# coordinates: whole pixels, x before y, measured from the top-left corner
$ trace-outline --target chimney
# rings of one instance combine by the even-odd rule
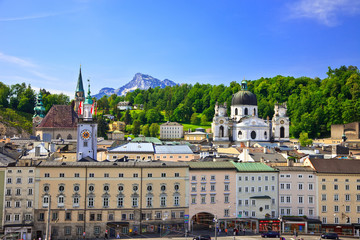
[[[260,160],[261,163],[264,163],[265,161],[264,157],[261,157]]]
[[[265,147],[263,147],[263,153],[266,154],[267,154],[267,148]]]
[[[294,165],[294,161],[291,159],[287,159],[287,166],[292,167]]]
[[[35,156],[38,157],[40,156],[40,147],[38,146],[36,147],[35,148]]]
[[[246,143],[246,147],[250,147],[250,141],[247,141]]]

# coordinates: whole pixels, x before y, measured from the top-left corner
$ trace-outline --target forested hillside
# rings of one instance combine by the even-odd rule
[[[360,121],[360,74],[356,66],[343,66],[337,69],[329,68],[325,79],[302,77],[298,78],[279,76],[271,78],[263,78],[248,82],[249,90],[257,94],[259,112],[259,116],[265,119],[268,115],[272,119],[274,106],[276,102],[282,103],[287,101],[288,112],[291,122],[290,132],[292,137],[299,137],[300,132],[307,132],[310,138],[329,137],[331,124],[339,124]],[[189,123],[194,119],[194,113],[202,116],[201,121],[211,121],[214,114],[214,106],[216,102],[222,103],[226,101],[229,114],[232,95],[240,90],[240,78],[238,82],[231,82],[229,86],[222,85],[198,84],[192,85],[188,84],[160,89],[138,90],[128,93],[125,98],[114,95],[101,98],[98,102],[99,109],[104,109],[104,113],[109,112],[131,124],[138,119],[137,125],[150,124],[155,122],[168,120]],[[134,104],[144,104],[144,110],[125,114],[116,110],[116,104],[124,99]]]
[[[331,124],[342,124],[360,120],[360,73],[356,66],[342,67],[335,69],[329,68],[325,79],[302,77],[298,78],[279,76],[271,78],[263,78],[248,82],[249,90],[257,95],[259,112],[259,116],[265,119],[268,115],[272,119],[274,106],[276,102],[280,103],[287,102],[288,112],[291,122],[290,132],[292,137],[299,137],[300,132],[307,132],[310,138],[329,137]],[[195,85],[185,84],[170,87],[131,91],[124,97],[113,95],[109,97],[105,96],[98,100],[99,113],[103,114],[110,113],[115,115],[116,119],[125,121],[128,125],[132,125],[132,134],[139,134],[141,127],[147,132],[151,124],[169,120],[184,123],[201,124],[208,125],[214,114],[214,107],[216,102],[222,103],[227,102],[229,114],[232,95],[240,90],[240,78],[238,82],[231,82],[230,86],[203,84],[196,83]],[[35,93],[31,86],[24,83],[8,86],[0,82],[0,109],[3,113],[8,112],[7,107],[18,113],[29,113],[21,115],[21,121],[17,124],[24,125],[23,129],[29,129],[35,101]],[[69,104],[69,98],[62,94],[52,94],[42,89],[44,104],[47,112],[53,104]],[[125,100],[135,104],[144,104],[144,110],[121,112],[116,108],[117,103]],[[99,128],[104,130],[103,136],[106,130],[104,126],[104,119],[100,117]],[[16,119],[13,111],[11,119]],[[24,115],[28,121],[24,123]]]
[[[0,121],[6,123],[10,126],[17,128],[21,134],[21,129],[31,134],[32,126],[32,116],[34,112],[34,108],[36,100],[36,96],[35,92],[31,87],[31,86],[24,83],[20,84],[16,84],[9,86],[4,84],[0,81],[0,114],[1,116]],[[41,88],[43,95],[43,103],[47,113],[53,104],[69,104],[69,97],[63,94],[53,94]]]

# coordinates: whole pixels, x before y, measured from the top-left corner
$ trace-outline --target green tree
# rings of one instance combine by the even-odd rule
[[[131,124],[132,118],[131,120],[130,110],[129,109],[125,111],[127,112],[125,112],[123,121],[124,121],[126,125],[127,125]]]
[[[145,124],[142,129],[142,134],[147,137],[150,137],[150,133],[149,126],[148,124]]]
[[[107,123],[105,118],[103,116],[99,116],[97,119],[98,127],[98,133],[97,133],[99,137],[105,137],[103,138],[107,139],[107,133],[109,129],[108,123]]]
[[[197,114],[198,113],[193,113],[191,117],[191,124],[195,125],[199,125],[200,123],[200,119]]]
[[[308,138],[308,133],[302,132],[300,134],[299,141],[301,146],[306,146],[311,145],[313,141],[311,141],[313,140]]]
[[[161,118],[160,117],[160,112],[155,110],[156,109],[151,109],[147,111],[145,117],[146,115],[147,123],[151,124],[154,123],[159,122]]]
[[[203,126],[207,125],[207,117],[204,115],[202,115],[201,118],[201,125]]]
[[[150,126],[149,130],[150,132],[150,136],[152,137],[156,137],[160,129],[159,125],[156,123],[152,123]]]
[[[7,108],[9,104],[8,99],[8,98],[10,94],[10,90],[9,86],[6,85],[1,82],[0,83],[0,108],[3,107],[3,108]]]
[[[139,120],[135,120],[133,121],[132,130],[132,134],[137,135],[139,135],[140,131],[140,128],[141,124]]]

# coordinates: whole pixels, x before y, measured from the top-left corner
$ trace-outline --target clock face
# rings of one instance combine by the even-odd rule
[[[222,120],[220,120],[220,124],[223,124],[225,122]]]
[[[81,137],[83,140],[87,140],[91,138],[91,132],[89,130],[85,129],[81,131]]]
[[[283,124],[284,124],[284,120],[281,120],[280,123]]]

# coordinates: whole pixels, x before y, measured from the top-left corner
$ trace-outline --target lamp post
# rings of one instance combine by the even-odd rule
[[[218,220],[216,214],[213,220],[215,224],[215,240],[217,240],[217,226]]]

